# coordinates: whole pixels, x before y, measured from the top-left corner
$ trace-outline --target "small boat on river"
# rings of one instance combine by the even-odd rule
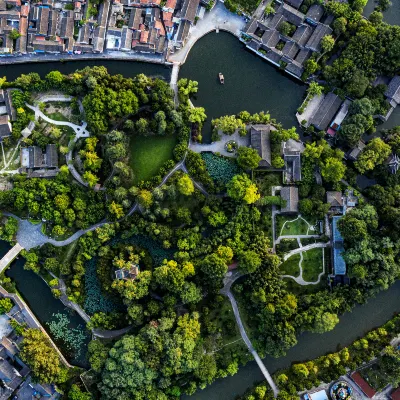
[[[224,84],[224,77],[222,73],[220,71],[219,75],[219,79],[221,84]]]

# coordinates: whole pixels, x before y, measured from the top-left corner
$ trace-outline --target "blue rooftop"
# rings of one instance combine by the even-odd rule
[[[332,219],[332,223],[333,245],[333,267],[335,275],[346,275],[346,265],[342,255],[344,251],[343,239],[339,231],[337,226],[337,222],[343,217],[340,216],[334,216]]]

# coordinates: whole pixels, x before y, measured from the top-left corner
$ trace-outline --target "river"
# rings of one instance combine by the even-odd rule
[[[400,25],[400,0],[391,0],[392,4],[392,5],[387,11],[383,13],[384,15],[384,21],[390,24],[396,24]],[[373,11],[377,3],[373,0],[368,0],[368,2],[364,10],[364,14],[365,16],[369,16]]]
[[[90,335],[84,326],[86,325],[82,318],[76,313],[63,305],[60,300],[54,298],[49,287],[43,279],[33,272],[23,268],[26,259],[20,257],[12,262],[11,266],[6,272],[6,276],[11,277],[16,284],[18,292],[23,296],[23,298],[44,328],[60,348],[63,354],[71,364],[83,367],[89,367],[86,357],[87,351],[87,345],[90,339]],[[86,337],[82,340],[78,341],[79,351],[79,355],[74,351],[67,349],[64,342],[55,339],[49,329],[46,323],[56,319],[55,314],[64,314],[69,320],[68,326],[70,336],[74,329],[80,329]],[[4,256],[11,247],[7,242],[0,241],[0,257]]]
[[[285,75],[262,59],[246,50],[238,40],[228,33],[209,34],[200,40],[191,51],[186,64],[181,68],[180,76],[199,81],[199,91],[194,101],[195,105],[204,107],[209,118],[205,125],[205,141],[210,140],[210,129],[211,119],[223,115],[236,113],[244,109],[253,112],[267,110],[286,127],[296,125],[295,113],[304,95],[305,86]],[[293,362],[313,358],[348,344],[369,330],[384,323],[396,312],[400,312],[400,281],[388,290],[379,294],[366,305],[356,307],[353,312],[344,314],[334,330],[323,335],[307,333],[301,335],[297,345],[289,351],[286,356],[278,359],[266,358],[265,363],[271,373]],[[169,80],[170,69],[160,65],[123,61],[101,61],[77,61],[9,65],[1,67],[0,77],[6,75],[10,82],[22,73],[37,72],[42,76],[54,69],[65,73],[69,73],[86,66],[105,65],[112,74],[119,73],[130,78],[141,72],[151,76],[161,76]],[[12,264],[9,275],[15,279],[19,290],[41,322],[48,321],[54,313],[64,310],[63,304],[53,298],[47,285],[36,275],[23,269],[23,260],[18,260]],[[263,379],[255,362],[251,362],[240,370],[235,376],[219,380],[207,388],[194,394],[190,399],[199,400],[230,400],[241,394],[256,381]],[[399,106],[385,127],[400,125],[400,108]],[[399,23],[399,13],[394,11],[399,9],[400,0],[393,0],[394,20]],[[225,75],[225,85],[220,85],[217,80],[218,71]],[[389,21],[391,15],[390,10],[384,17]],[[76,320],[77,326],[82,322]],[[1,255],[4,249],[0,246]]]
[[[211,120],[220,116],[236,114],[244,109],[252,113],[263,111],[269,111],[271,116],[288,128],[298,125],[295,114],[302,101],[306,87],[298,81],[291,78],[255,54],[249,51],[231,34],[224,32],[217,33],[213,32],[200,39],[191,51],[186,62],[181,68],[179,78],[189,78],[199,82],[199,90],[193,101],[194,105],[204,107],[208,118],[203,129],[203,142],[209,142],[211,138]],[[222,86],[218,80],[218,72],[224,73],[225,82]]]

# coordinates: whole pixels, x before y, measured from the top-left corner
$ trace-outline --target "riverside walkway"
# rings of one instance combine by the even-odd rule
[[[246,23],[244,18],[232,13],[226,9],[223,3],[217,0],[216,4],[212,10],[206,14],[204,18],[198,21],[196,25],[192,27],[189,38],[183,48],[168,56],[168,61],[172,63],[177,63],[180,65],[184,64],[191,49],[198,39],[213,31],[219,30],[228,32],[238,37],[240,36],[240,32],[244,29]]]
[[[271,388],[274,394],[275,399],[279,392],[279,390],[271,376],[257,352],[254,348],[246,332],[242,322],[236,300],[230,290],[231,286],[236,280],[243,275],[238,271],[232,272],[234,273],[228,272],[224,279],[224,287],[220,291],[220,293],[228,297],[231,303],[234,313],[239,330],[243,340],[251,353],[264,376]]]

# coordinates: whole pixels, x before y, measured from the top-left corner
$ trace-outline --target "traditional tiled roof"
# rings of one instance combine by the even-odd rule
[[[81,43],[85,43],[88,44],[89,42],[91,30],[91,25],[89,24],[85,24],[79,29],[78,38],[77,42]]]
[[[57,146],[54,144],[48,144],[46,147],[46,158],[45,156],[46,167],[51,168],[57,168],[58,166],[58,159]]]
[[[138,29],[142,22],[142,9],[138,8],[133,8],[135,9],[132,9],[128,25],[129,28],[136,30]]]
[[[297,9],[300,7],[303,1],[304,0],[286,0],[284,1],[293,7]]]
[[[338,191],[327,191],[326,194],[327,199],[327,203],[329,203],[331,207],[342,207],[343,205],[343,203],[342,192]]]
[[[282,12],[287,21],[297,26],[299,26],[304,20],[305,19],[305,15],[299,11],[287,4],[283,3]]]
[[[311,51],[306,49],[302,49],[297,55],[295,58],[295,61],[302,65],[303,65],[305,61],[309,59],[311,55]]]
[[[280,194],[281,198],[286,201],[286,205],[283,207],[281,207],[281,213],[297,213],[298,211],[298,201],[299,203],[298,188],[295,186],[283,186],[281,189]]]
[[[288,64],[285,69],[285,70],[300,78],[303,73],[304,69],[302,65],[295,61],[293,61],[289,63]]]
[[[259,165],[261,167],[271,167],[271,156],[270,133],[271,128],[270,125],[264,125],[258,124],[250,126],[250,141],[252,148],[256,150],[261,158]]]
[[[181,18],[190,22],[193,23],[195,19],[200,0],[184,0],[184,2],[181,11]]]
[[[98,52],[103,52],[104,46],[104,41],[106,32],[106,28],[104,27],[97,27],[94,32],[93,43],[93,51]]]
[[[324,36],[329,35],[333,32],[331,28],[329,26],[322,24],[318,24],[305,46],[310,49],[316,51],[320,51],[321,47],[320,45],[321,41]]]
[[[189,33],[189,32],[191,25],[189,21],[181,21],[181,22],[178,29],[177,37],[177,41],[180,42],[184,43]]]
[[[49,23],[50,9],[46,7],[39,7],[39,22],[38,26],[37,31],[40,34],[47,35],[48,31]]]
[[[149,35],[149,31],[145,30],[144,29],[141,33],[140,38],[140,42],[143,43],[147,43],[148,41]]]
[[[395,101],[398,104],[400,104],[400,76],[396,75],[398,76],[393,77],[391,80],[385,93],[385,96],[390,99]]]
[[[356,160],[366,145],[365,144],[365,143],[360,140],[356,147],[353,148],[348,154],[348,158],[354,161]]]
[[[318,129],[323,131],[326,130],[329,124],[332,120],[342,104],[342,100],[335,94],[331,92],[326,95],[316,111],[314,113],[310,120],[310,124],[315,126]]]
[[[161,36],[158,40],[158,42],[156,48],[156,52],[162,54],[164,52],[165,48],[165,36]]]
[[[275,30],[267,30],[263,35],[261,39],[263,43],[269,47],[275,47],[278,42],[279,42],[280,38],[279,32]]]
[[[74,15],[73,11],[66,11],[68,12],[64,12],[61,20],[60,33],[60,37],[65,38],[72,38],[74,31]]]
[[[294,58],[299,50],[299,46],[294,42],[287,41],[283,49],[282,50],[283,55],[284,55],[292,59]]]
[[[316,22],[319,22],[321,18],[324,13],[324,9],[322,5],[318,4],[312,4],[306,14],[306,18],[310,19]]]
[[[122,30],[121,45],[121,50],[127,51],[131,50],[132,40],[132,30],[131,30],[126,27],[125,26]]]
[[[38,40],[34,40],[32,43],[33,49],[36,51],[41,51],[45,52],[56,53],[63,52],[65,48],[64,44],[57,41]]]
[[[312,33],[312,29],[309,25],[303,24],[296,29],[296,30],[291,39],[296,42],[303,47],[310,37]]]
[[[1,115],[0,118],[0,138],[3,138],[11,136],[12,131],[12,127],[10,123],[9,115]]]
[[[165,6],[165,8],[174,9],[175,9],[177,2],[177,0],[167,0]]]
[[[19,32],[21,36],[17,39],[17,48],[19,52],[23,54],[27,52],[27,37],[28,23],[28,19],[24,17],[20,19],[19,30]]]

